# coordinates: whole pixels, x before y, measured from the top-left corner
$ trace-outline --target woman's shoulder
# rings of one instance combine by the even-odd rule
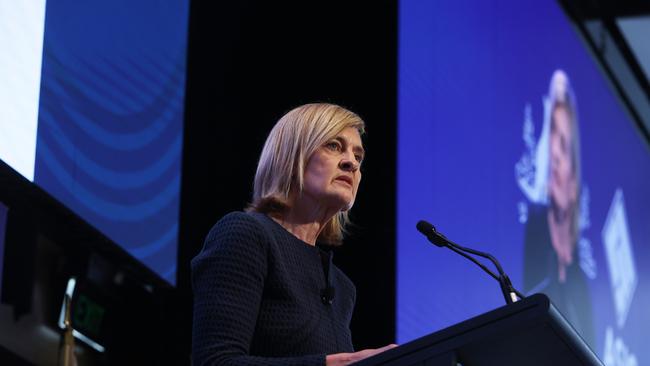
[[[254,213],[238,212],[231,212],[224,216],[215,223],[205,238],[202,249],[193,260],[193,262],[198,262],[202,259],[211,258],[215,256],[224,257],[242,257],[259,256],[264,254],[268,245],[268,235],[261,222],[259,217]]]
[[[210,240],[216,236],[224,233],[237,234],[250,234],[261,233],[263,229],[263,226],[258,214],[256,213],[243,212],[239,211],[234,211],[225,215],[215,223],[207,235],[206,240]]]
[[[245,243],[249,244],[252,242],[263,243],[267,235],[261,220],[256,213],[250,213],[237,211],[229,213],[224,216],[216,222],[206,236],[204,244],[204,249],[214,246],[229,245],[240,243]]]

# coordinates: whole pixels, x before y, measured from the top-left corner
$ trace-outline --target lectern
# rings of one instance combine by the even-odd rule
[[[511,366],[543,366],[604,365],[544,294],[535,294],[520,301],[494,310],[431,334],[354,364],[356,366],[388,365],[393,366]]]

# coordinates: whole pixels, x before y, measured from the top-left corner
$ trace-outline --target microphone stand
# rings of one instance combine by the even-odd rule
[[[487,253],[461,246],[453,242],[437,231],[433,225],[425,221],[419,221],[416,228],[427,237],[430,242],[439,247],[446,247],[475,263],[482,269],[492,277],[499,282],[501,291],[507,304],[511,304],[525,297],[514,288],[509,278],[504,272],[502,267],[495,257]],[[489,259],[495,266],[499,274],[498,276],[473,257],[467,254],[468,253]]]
[[[505,273],[497,259],[488,253],[482,252],[469,248],[461,246],[445,238],[450,249],[452,248],[486,258],[494,264],[498,271],[499,275],[493,277],[499,282],[502,293],[507,303],[510,304],[519,301],[519,299],[525,297],[515,290],[509,278]]]

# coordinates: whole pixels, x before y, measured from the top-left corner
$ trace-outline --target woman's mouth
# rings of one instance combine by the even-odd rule
[[[352,187],[353,183],[353,179],[351,177],[347,176],[340,176],[336,178],[335,181],[340,181],[345,183]]]

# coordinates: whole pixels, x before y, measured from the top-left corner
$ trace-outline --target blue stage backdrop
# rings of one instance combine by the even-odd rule
[[[465,0],[461,1],[401,1],[399,9],[399,82],[397,258],[397,341],[403,343],[505,304],[497,283],[469,261],[445,249],[434,247],[414,228],[418,220],[427,219],[453,241],[491,253],[499,258],[517,288],[526,293],[545,292],[608,366],[650,364],[646,330],[650,327],[650,188],[650,150],[559,5],[555,1]]]
[[[67,1],[48,2],[46,16],[38,132],[36,154],[35,181],[171,283],[175,282],[179,203],[188,11],[188,1],[103,1]]]
[[[12,113],[13,119],[5,127],[14,137],[2,146],[16,146],[21,148],[0,149],[0,157],[20,173],[43,188],[169,282],[175,284],[178,226],[189,1],[127,0],[47,1],[38,0],[30,7],[19,5],[9,6],[6,27],[17,36],[0,37],[0,45],[16,52],[19,57],[5,68],[17,72],[0,74],[10,82],[0,86],[6,96],[18,95],[16,101],[25,104]]]

